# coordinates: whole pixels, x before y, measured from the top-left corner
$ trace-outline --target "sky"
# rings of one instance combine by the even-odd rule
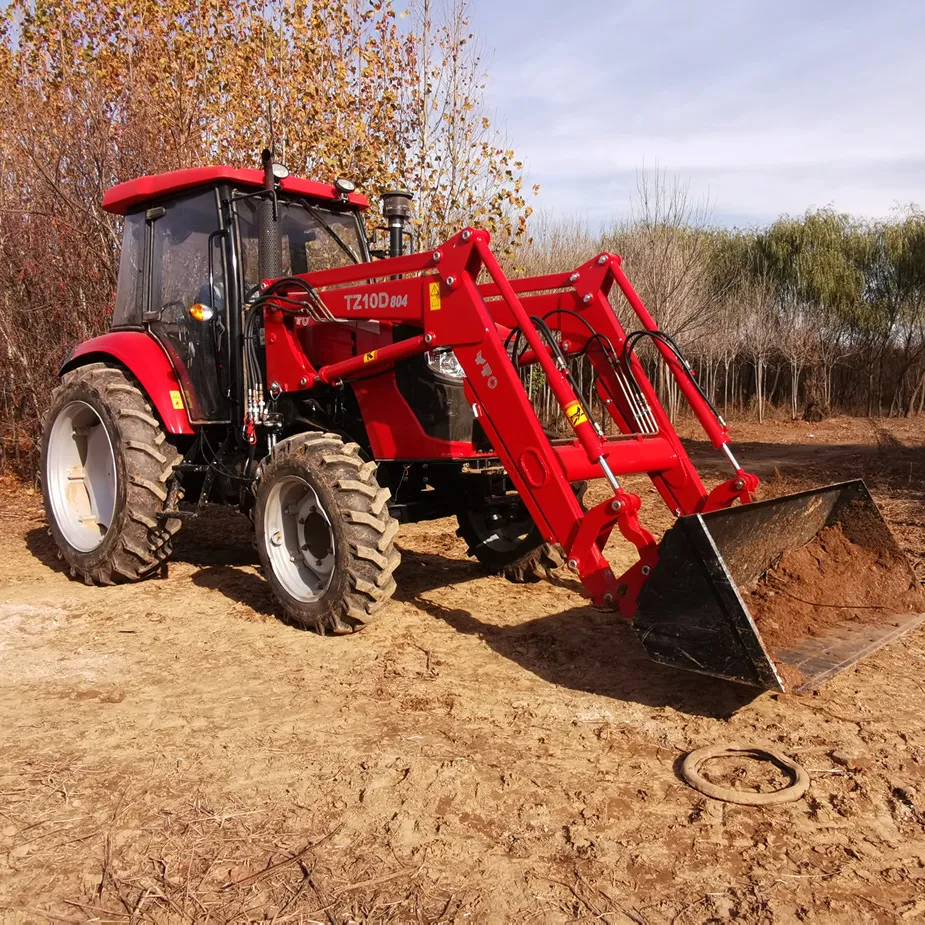
[[[910,201],[925,205],[925,3],[908,0],[803,0],[700,0],[470,0],[474,26],[488,65],[487,110],[526,165],[527,181],[542,186],[534,208],[559,216],[578,216],[594,229],[628,213],[640,170],[658,168],[688,184],[691,197],[708,205],[713,223],[731,226],[763,225],[783,213],[799,216],[809,208],[830,207],[868,218],[881,218]]]

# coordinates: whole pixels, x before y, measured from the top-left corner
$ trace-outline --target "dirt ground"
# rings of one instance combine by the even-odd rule
[[[7,483],[0,510],[0,918],[12,922],[477,922],[693,923],[737,918],[745,922],[898,922],[925,920],[925,630],[919,630],[839,675],[815,693],[776,696],[665,669],[647,661],[628,624],[588,606],[569,577],[527,586],[485,576],[467,559],[451,520],[402,528],[398,597],[380,622],[352,638],[318,638],[277,621],[242,519],[219,511],[185,529],[168,578],[99,590],[73,583],[58,568],[37,497]],[[863,475],[920,576],[925,579],[925,434],[921,423],[837,419],[824,423],[735,427],[737,456],[764,479],[766,496]],[[813,780],[804,800],[775,807],[749,807],[711,801],[684,785],[676,770],[687,750],[718,742],[771,743],[805,766]],[[662,531],[669,520],[645,479],[630,483],[643,496],[643,523]],[[723,463],[701,440],[691,450],[705,468]],[[615,540],[608,551],[617,565],[630,561],[625,545]],[[736,774],[713,767],[712,780]]]

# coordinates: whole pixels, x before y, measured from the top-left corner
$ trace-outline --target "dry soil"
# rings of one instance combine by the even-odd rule
[[[764,694],[652,665],[621,618],[590,608],[569,576],[534,585],[511,585],[478,572],[447,520],[403,528],[398,596],[380,623],[351,638],[318,638],[278,622],[243,521],[220,511],[185,529],[168,577],[132,586],[88,589],[59,571],[36,495],[7,482],[0,513],[0,916],[11,922],[153,921],[400,922],[597,922],[691,923],[737,918],[745,922],[897,922],[925,917],[925,631],[915,632],[838,676],[813,695]],[[863,474],[919,574],[925,578],[925,454],[921,426],[838,419],[823,424],[739,427],[738,456],[766,478],[766,496]],[[712,802],[685,786],[676,771],[686,750],[717,742],[772,743],[808,768],[813,781],[806,798],[792,805],[757,808]],[[638,479],[645,524],[657,532],[669,524],[657,495]],[[692,450],[705,467],[723,462],[698,440]],[[629,563],[626,546],[615,539],[609,552],[616,563]],[[730,769],[732,776],[756,786],[747,769]]]

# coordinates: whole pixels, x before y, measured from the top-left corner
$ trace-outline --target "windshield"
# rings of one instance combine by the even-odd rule
[[[282,271],[285,276],[339,267],[359,262],[365,259],[361,226],[354,212],[335,212],[313,204],[304,204],[300,201],[279,199],[280,228],[282,243]],[[259,283],[258,258],[257,202],[253,199],[236,202],[241,249],[241,261],[246,290]]]

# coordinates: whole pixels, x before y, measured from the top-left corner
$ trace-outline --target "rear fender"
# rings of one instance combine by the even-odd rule
[[[190,435],[194,434],[177,374],[160,344],[147,333],[139,331],[117,331],[88,340],[74,349],[61,367],[60,374],[93,362],[114,361],[125,368],[137,379],[156,411],[167,432],[176,435]]]

